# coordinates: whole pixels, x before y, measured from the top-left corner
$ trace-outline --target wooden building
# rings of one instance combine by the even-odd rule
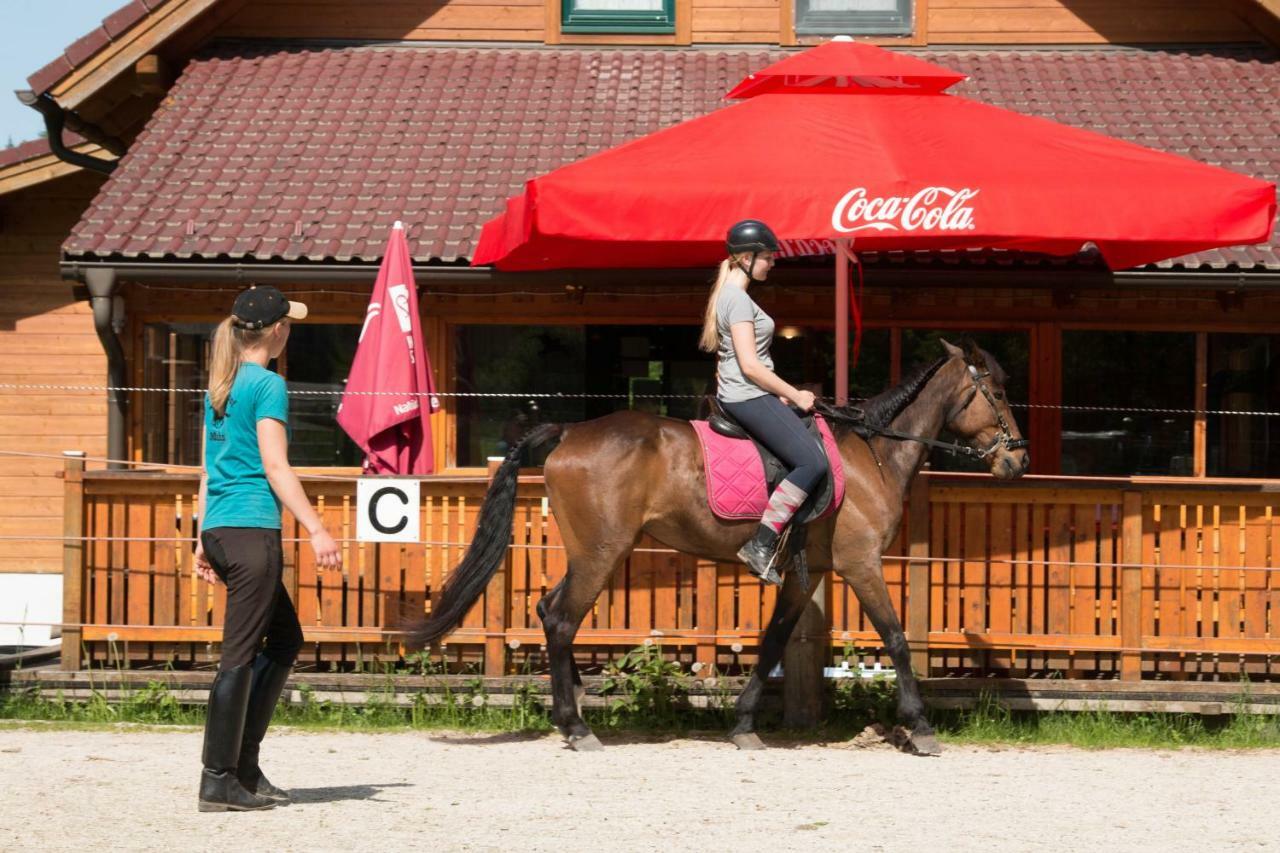
[[[210,329],[248,281],[271,282],[313,306],[278,366],[296,391],[340,389],[390,222],[404,219],[415,258],[428,346],[441,391],[528,396],[447,397],[434,434],[443,475],[429,483],[428,528],[440,534],[415,555],[359,551],[337,590],[316,578],[300,548],[291,566],[316,659],[351,658],[353,641],[386,646],[391,617],[431,596],[467,534],[488,458],[537,420],[580,420],[630,405],[692,418],[711,371],[694,346],[709,270],[511,275],[467,266],[480,227],[528,177],[721,106],[723,92],[788,49],[841,33],[900,48],[971,75],[953,93],[1121,137],[1274,181],[1280,173],[1280,19],[1271,0],[1220,3],[1070,0],[902,0],[873,4],[787,0],[636,0],[623,3],[364,0],[134,0],[31,77],[28,100],[67,134],[57,153],[38,143],[0,154],[0,252],[4,252],[0,449],[33,454],[0,456],[0,573],[64,576],[72,636],[101,658],[108,634],[136,639],[133,657],[198,659],[215,632],[216,600],[192,584],[182,548],[156,540],[191,534],[190,474],[102,470],[102,457],[162,467],[197,463],[200,388]],[[1112,274],[1090,256],[1054,260],[1003,253],[866,256],[866,332],[853,390],[875,393],[912,364],[935,356],[938,336],[971,331],[1008,369],[1037,478],[1000,495],[960,475],[935,477],[936,520],[921,535],[938,561],[927,567],[932,603],[911,627],[945,670],[1043,669],[1271,673],[1280,647],[1280,577],[1272,560],[1273,489],[1280,475],[1278,420],[1207,412],[1280,410],[1280,256],[1271,244],[1211,252]],[[722,567],[656,551],[636,560],[591,628],[601,649],[660,633],[713,663],[753,639],[770,598]],[[783,326],[775,351],[782,373],[832,387],[830,267],[783,264],[759,298]],[[510,579],[456,646],[500,669],[538,637],[531,604],[559,569],[552,557]],[[352,475],[359,458],[333,421],[336,394],[294,397],[294,463]],[[1122,529],[1140,495],[1128,546],[1143,564],[1134,613],[1121,636]],[[834,643],[875,644],[849,595],[828,591]],[[555,538],[531,476],[524,539],[531,555]],[[316,482],[341,525],[351,488]],[[87,451],[90,472],[63,479],[62,449]],[[1036,662],[1017,652],[1038,637],[1066,637]],[[79,391],[33,387],[107,385],[174,391]],[[908,566],[899,560],[894,588],[906,615]],[[1169,560],[1174,515],[1183,562]],[[92,537],[72,549],[64,529]],[[1026,564],[1009,555],[1024,534]],[[1249,570],[1222,577],[1218,564]]]

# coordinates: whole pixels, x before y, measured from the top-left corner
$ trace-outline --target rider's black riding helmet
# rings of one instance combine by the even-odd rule
[[[779,252],[779,241],[769,226],[759,220],[747,219],[738,222],[729,229],[726,242],[728,252],[731,256],[751,251],[751,259],[743,270],[751,278],[757,254],[763,251]]]

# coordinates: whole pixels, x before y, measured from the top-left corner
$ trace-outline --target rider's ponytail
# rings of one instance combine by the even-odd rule
[[[717,320],[716,311],[717,298],[722,287],[728,279],[731,268],[731,260],[727,258],[721,261],[716,279],[709,297],[704,316],[704,322],[699,342],[699,347],[703,352],[713,353],[718,350],[720,343],[720,337]]]

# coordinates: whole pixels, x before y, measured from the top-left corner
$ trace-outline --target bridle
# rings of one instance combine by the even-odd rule
[[[912,441],[978,460],[985,460],[1002,448],[1011,451],[1030,447],[1028,439],[1015,439],[1007,421],[1000,409],[994,395],[986,381],[991,375],[989,370],[981,371],[966,359],[966,371],[974,386],[966,400],[948,415],[945,422],[950,422],[970,405],[977,395],[981,394],[991,407],[1000,432],[986,448],[980,448],[956,442],[948,442],[901,432],[886,426],[878,426],[866,422],[864,412],[855,408],[837,408],[820,402],[815,405],[815,410],[826,417],[849,423],[856,432],[866,438],[877,435],[896,440]]]

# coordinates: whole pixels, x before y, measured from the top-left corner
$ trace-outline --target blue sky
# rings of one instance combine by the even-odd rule
[[[28,88],[26,78],[56,57],[65,47],[91,30],[110,14],[125,4],[128,0],[0,0],[0,14],[4,23],[0,30],[0,147],[6,146],[11,138],[15,144],[36,137],[43,128],[43,119],[33,110],[20,104],[13,94],[14,90]]]

